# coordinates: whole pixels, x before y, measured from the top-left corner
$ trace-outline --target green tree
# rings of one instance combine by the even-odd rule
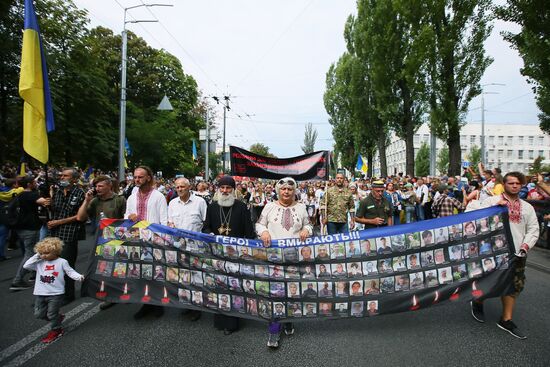
[[[547,0],[507,0],[506,5],[497,7],[496,14],[502,20],[518,24],[521,28],[520,33],[503,32],[504,39],[511,43],[513,48],[517,50],[525,63],[520,73],[528,78],[528,82],[533,85],[533,90],[536,95],[537,105],[541,111],[539,115],[540,128],[550,134],[550,63],[548,57],[550,50],[550,11]]]
[[[253,153],[264,156],[269,157],[276,158],[276,156],[272,154],[269,150],[269,147],[265,145],[262,143],[254,143],[256,144],[252,144],[248,150]]]
[[[475,145],[472,145],[470,151],[467,156],[468,161],[470,162],[470,166],[473,167],[477,167],[479,163],[480,161],[481,163],[481,148]]]
[[[444,147],[440,149],[437,160],[437,170],[442,174],[446,174],[448,173],[449,163],[449,151],[447,147]]]
[[[304,137],[304,144],[301,148],[302,150],[305,154],[312,153],[315,151],[315,145],[318,135],[317,129],[313,128],[313,123],[308,123],[305,128]]]
[[[429,45],[426,50],[426,61],[423,65],[426,69],[430,112],[430,125],[440,139],[446,142],[449,150],[449,175],[457,175],[461,173],[461,161],[460,130],[465,123],[464,118],[471,100],[482,92],[479,83],[486,69],[491,64],[492,59],[485,55],[484,44],[492,29],[488,13],[491,4],[491,0],[426,0],[423,6],[425,6],[424,27],[422,31],[428,35]]]
[[[417,153],[415,160],[415,172],[416,176],[425,176],[429,175],[430,161],[430,150],[428,145],[424,142],[423,142]]]
[[[532,164],[529,165],[529,173],[530,175],[534,175],[538,173],[546,172],[550,172],[550,165],[543,165],[544,157],[540,156],[536,158],[535,159]]]

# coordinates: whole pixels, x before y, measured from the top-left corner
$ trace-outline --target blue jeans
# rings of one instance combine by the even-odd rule
[[[61,328],[61,316],[59,311],[63,303],[64,297],[63,293],[62,295],[46,296],[36,296],[34,310],[34,314],[36,318],[41,319],[48,321],[51,321],[51,330],[57,329]]]
[[[409,206],[405,207],[405,213],[406,223],[410,223],[415,221],[415,207],[413,206]]]
[[[330,234],[344,233],[349,232],[348,226],[347,222],[340,223],[338,222],[328,222],[327,227],[327,233]]]
[[[392,215],[393,221],[393,225],[399,225],[400,223],[400,212],[399,210],[398,214],[394,214]]]
[[[0,224],[0,257],[4,257],[5,255],[5,247],[7,239],[8,233],[8,228],[6,225]]]
[[[40,230],[17,230],[17,235],[19,239],[21,246],[24,250],[24,255],[22,260],[19,265],[15,278],[13,280],[14,283],[22,280],[23,278],[29,271],[23,268],[26,261],[34,255],[34,245],[38,242]]]
[[[417,220],[420,221],[425,220],[425,214],[424,207],[420,204],[416,204],[416,210]]]

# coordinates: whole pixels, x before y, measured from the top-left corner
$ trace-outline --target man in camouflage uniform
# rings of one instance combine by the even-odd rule
[[[392,209],[388,200],[385,199],[383,195],[384,191],[384,183],[381,181],[376,181],[372,183],[372,189],[370,194],[366,198],[361,200],[358,207],[356,219],[357,223],[361,223],[365,225],[365,229],[391,225],[393,225],[392,214]]]
[[[350,190],[344,186],[344,175],[340,173],[336,175],[336,184],[328,189],[324,197],[322,206],[325,211],[326,215],[323,214],[324,222],[327,226],[327,230],[328,234],[332,234],[348,232],[348,211],[351,217],[350,224],[352,231],[355,225],[354,216],[355,218],[355,204]]]

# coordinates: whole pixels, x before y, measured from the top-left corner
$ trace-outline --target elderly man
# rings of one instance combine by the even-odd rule
[[[207,209],[207,199],[199,196],[190,191],[191,186],[189,180],[185,178],[179,178],[175,180],[174,184],[178,197],[171,200],[168,206],[168,225],[177,228],[197,232],[201,232],[203,224],[206,219]],[[196,310],[184,310],[184,313],[190,320],[195,321],[201,317],[201,312]]]
[[[78,240],[85,239],[85,231],[83,223],[78,221],[77,216],[78,211],[85,197],[85,192],[76,185],[80,174],[75,168],[64,168],[61,173],[59,187],[54,193],[51,202],[52,209],[51,220],[47,222],[50,237],[59,237],[64,243],[63,249],[61,257],[67,260],[70,266],[74,269],[78,253]],[[75,293],[74,280],[65,275],[65,304],[72,302],[75,298]]]
[[[167,205],[164,195],[154,189],[155,186],[153,172],[148,166],[139,166],[134,171],[134,181],[135,187],[127,202],[126,211],[124,215],[124,219],[129,219],[134,222],[145,221],[158,224],[167,225]],[[140,309],[134,316],[135,320],[140,319],[150,314],[153,314],[158,317],[164,315],[164,308],[161,306],[143,305]]]
[[[507,206],[509,211],[509,222],[516,253],[516,257],[512,263],[515,269],[515,273],[508,293],[501,298],[503,309],[502,314],[497,326],[501,329],[520,339],[526,339],[526,337],[519,329],[512,320],[513,313],[517,298],[523,289],[525,282],[525,274],[526,256],[528,251],[535,246],[539,236],[539,226],[534,208],[530,204],[525,201],[520,199],[518,194],[521,188],[525,183],[525,176],[518,172],[510,172],[504,176],[504,193],[501,195],[496,195],[488,198],[482,203],[482,207],[488,207],[496,205]],[[485,321],[482,301],[473,301],[471,304],[471,313],[475,320],[482,323]]]
[[[294,179],[287,177],[278,181],[275,188],[277,194],[278,200],[267,204],[264,209],[256,225],[256,231],[260,235],[265,247],[270,246],[273,239],[294,238],[299,238],[302,242],[308,237],[312,235],[313,228],[309,221],[309,217],[306,208],[305,204],[296,201],[296,192],[297,186]],[[279,345],[280,334],[282,329],[281,324],[277,322],[270,322],[269,327],[269,334],[267,346],[271,348],[277,348]],[[285,323],[284,330],[286,335],[291,335],[295,332],[292,323]]]
[[[326,215],[322,215],[324,223],[327,227],[328,234],[333,234],[347,232],[349,231],[348,224],[348,211],[351,217],[350,224],[352,230],[354,227],[355,205],[351,191],[343,185],[345,178],[343,174],[339,173],[336,175],[335,186],[329,188],[324,196],[322,206],[325,211]]]
[[[255,235],[250,213],[245,203],[236,199],[234,192],[236,185],[234,179],[229,176],[223,176],[218,182],[219,189],[216,196],[218,200],[213,202],[208,206],[203,228],[203,232],[218,235],[253,239]],[[214,327],[223,331],[226,336],[239,329],[239,319],[234,317],[227,316],[219,314],[214,314]]]
[[[357,211],[357,215],[355,219],[357,223],[362,223],[366,229],[384,226],[393,225],[392,216],[392,209],[388,201],[384,197],[384,182],[380,181],[374,181],[372,184],[372,189],[370,194],[364,199],[360,201],[358,210]]]

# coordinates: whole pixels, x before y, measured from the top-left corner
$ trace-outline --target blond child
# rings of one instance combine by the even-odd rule
[[[68,263],[66,259],[60,258],[63,246],[63,242],[58,237],[48,237],[36,244],[34,248],[36,254],[27,261],[23,267],[28,270],[32,270],[36,271],[36,279],[33,293],[36,297],[34,311],[35,317],[45,320],[51,321],[51,331],[41,340],[46,343],[52,342],[64,334],[61,325],[64,315],[59,312],[63,302],[65,290],[65,274],[75,280],[83,280],[84,276],[75,271]]]

